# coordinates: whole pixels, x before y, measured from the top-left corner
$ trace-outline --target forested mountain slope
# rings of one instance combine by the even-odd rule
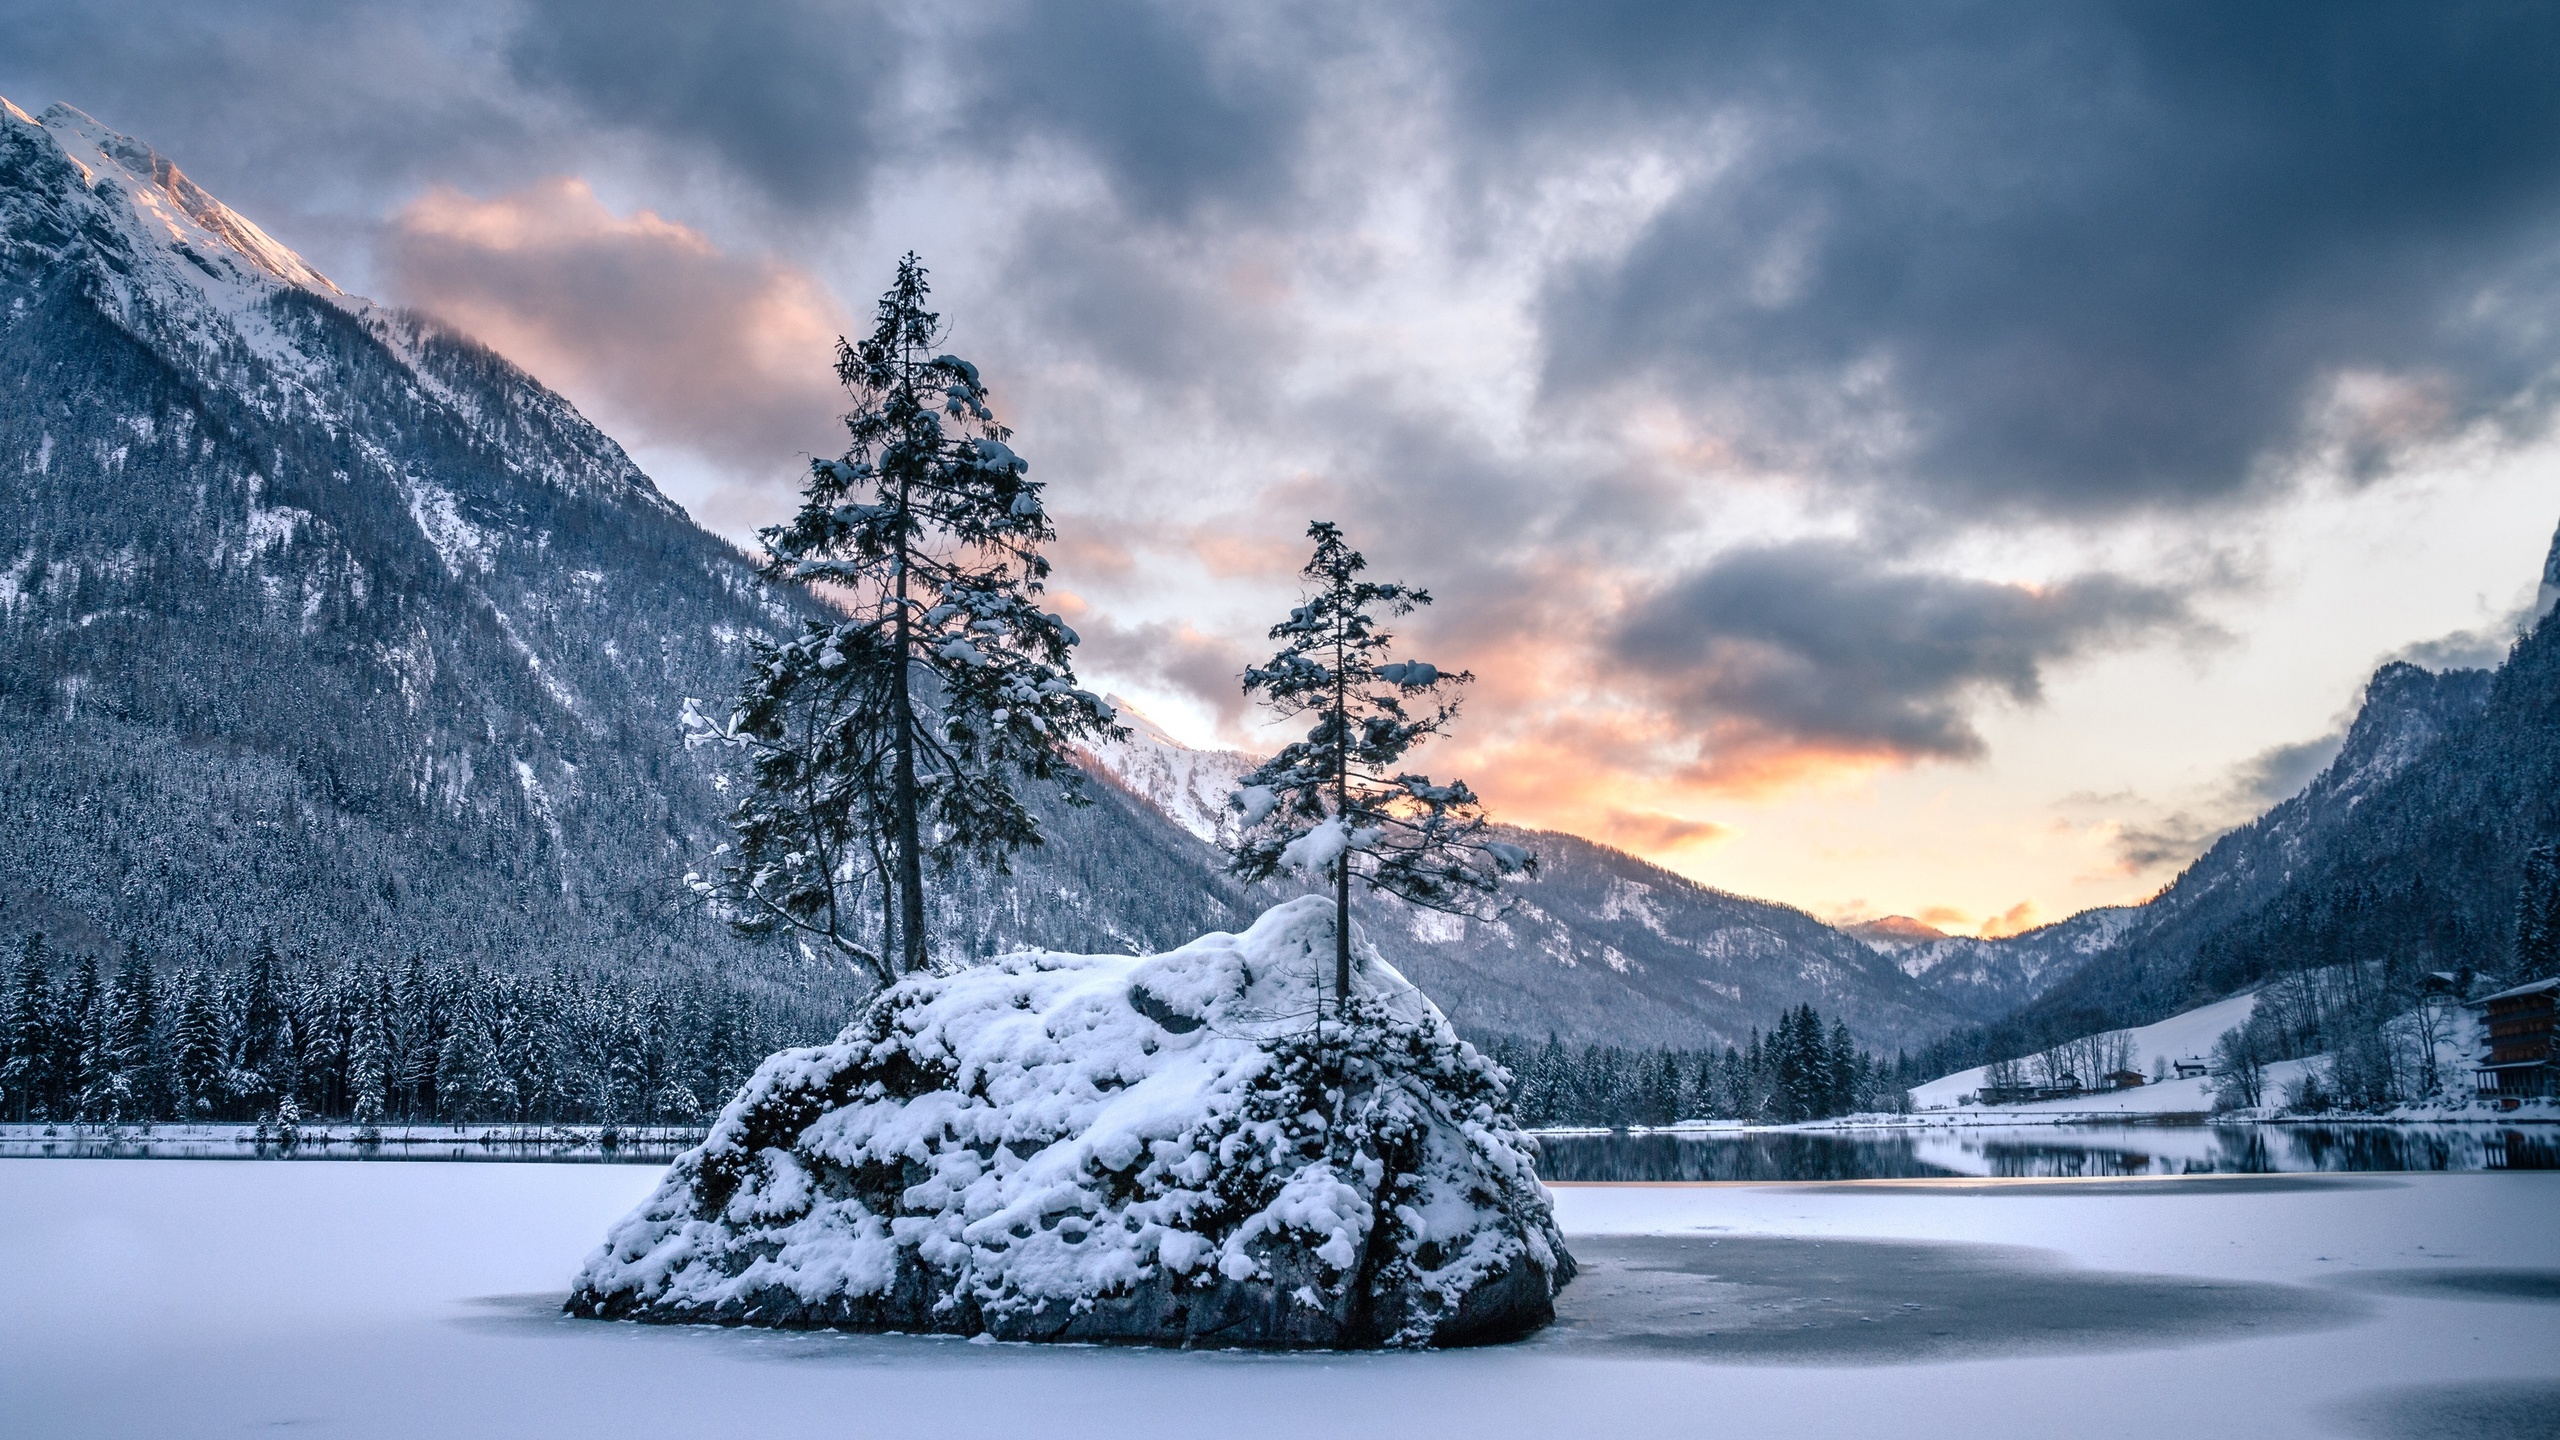
[[[775,961],[681,902],[678,878],[723,837],[715,754],[685,750],[678,723],[684,699],[730,693],[749,638],[795,626],[807,601],[765,587],[742,556],[695,525],[565,400],[468,338],[345,294],[144,146],[62,106],[36,118],[0,111],[0,835],[0,929],[51,931],[57,947],[113,952],[132,940],[186,963],[237,957],[267,936],[289,950],[465,959],[521,969],[561,961],[625,966]],[[1084,949],[1164,946],[1245,918],[1204,848],[1126,796],[1106,793],[1095,807],[1055,820],[1056,842],[999,889],[955,894],[940,915],[947,945],[976,954],[1033,943]]]
[[[2541,618],[2497,670],[2432,673],[2398,662],[2377,671],[2341,754],[2301,793],[2221,840],[2133,918],[2113,945],[2018,1015],[2014,1028],[2028,1040],[2146,1022],[2293,970],[2349,963],[2380,964],[2398,978],[2438,971],[2504,974],[2512,967],[2517,905],[2527,852],[2560,836],[2560,628],[2549,606],[2560,590],[2560,536],[2555,538]]]

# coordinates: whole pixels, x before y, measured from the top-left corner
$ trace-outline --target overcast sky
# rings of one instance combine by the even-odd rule
[[[2307,779],[2379,662],[2492,663],[2516,631],[2559,514],[2560,11],[2543,4],[1298,4],[296,4],[0,4],[0,93],[29,110],[64,101],[150,144],[353,291],[439,313],[570,395],[703,522],[742,541],[787,511],[807,457],[841,448],[828,357],[912,247],[1060,515],[1059,585],[1094,680],[1200,742],[1256,743],[1234,681],[1292,595],[1307,520],[1338,520],[1384,576],[1427,586],[1439,603],[1407,628],[1418,656],[1479,676],[1458,734],[1429,763],[1474,782],[1506,818],[1591,834],[1714,884],[1845,918],[1897,912],[1995,932],[2151,893],[2214,835]]]

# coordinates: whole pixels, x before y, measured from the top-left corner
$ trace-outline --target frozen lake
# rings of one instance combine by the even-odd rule
[[[1267,1356],[985,1346],[947,1340],[658,1328],[568,1320],[556,1308],[579,1257],[656,1179],[650,1167],[570,1164],[250,1164],[0,1159],[0,1430],[14,1437],[199,1436],[278,1432],[372,1436],[1292,1436],[2046,1436],[2550,1435],[2560,1424],[2560,1178],[2520,1173],[2047,1181],[1917,1179],[1905,1182],[1560,1188],[1559,1210],[1589,1270],[1563,1297],[1564,1322],[1521,1346],[1431,1355]]]

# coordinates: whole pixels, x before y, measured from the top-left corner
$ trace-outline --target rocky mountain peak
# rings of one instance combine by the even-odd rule
[[[285,245],[198,186],[170,161],[144,142],[110,129],[73,106],[56,103],[34,118],[0,98],[7,122],[37,127],[81,171],[91,190],[112,179],[133,194],[135,204],[166,230],[171,248],[224,253],[283,283],[334,297],[344,292]]]

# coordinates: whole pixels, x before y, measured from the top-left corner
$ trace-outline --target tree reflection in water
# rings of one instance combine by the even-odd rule
[[[2033,1127],[2032,1131],[1946,1128],[1885,1132],[1629,1132],[1541,1135],[1540,1175],[1557,1182],[1823,1181],[1978,1176],[2005,1178],[2118,1178],[2226,1173],[2457,1171],[2560,1168],[2560,1136],[2513,1128],[2369,1124]]]

